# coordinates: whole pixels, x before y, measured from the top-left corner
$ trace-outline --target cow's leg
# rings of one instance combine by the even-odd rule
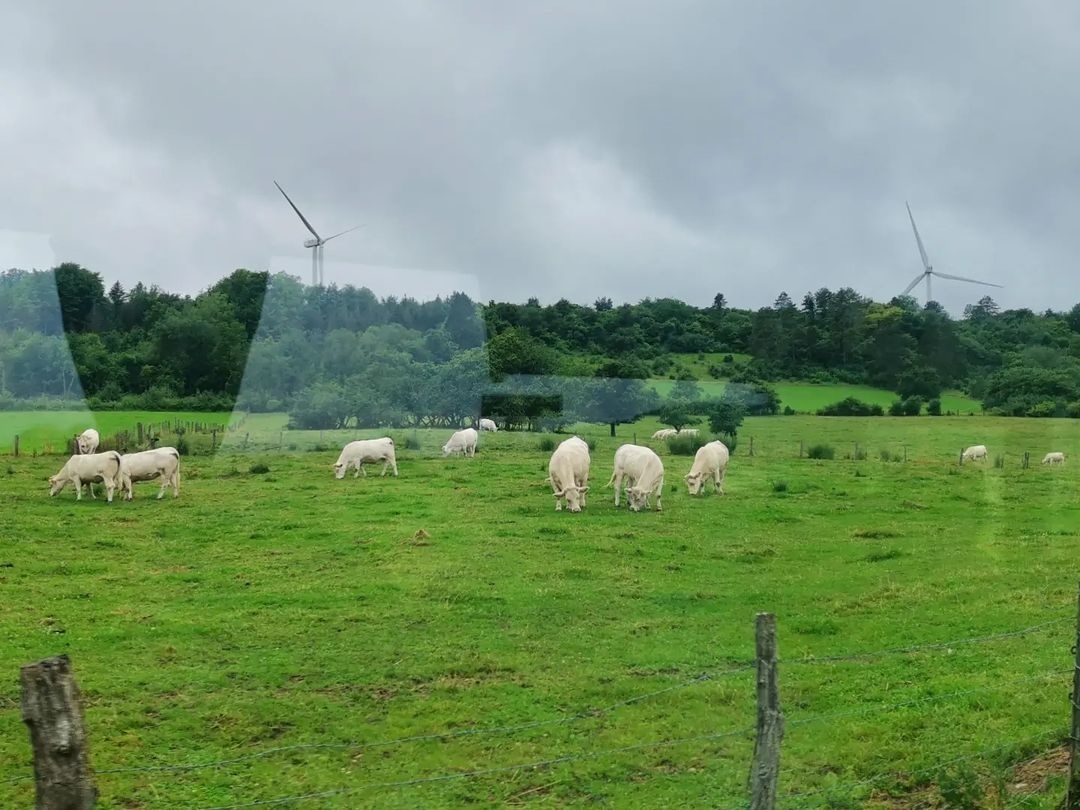
[[[157,500],[161,500],[165,494],[171,479],[170,478],[162,477],[162,480],[159,492],[156,498]]]
[[[398,478],[398,469],[396,463],[396,458],[392,460],[391,461],[393,471],[393,475]]]
[[[622,476],[616,473],[614,483],[615,487],[614,502],[615,507],[618,508],[620,504],[620,491],[622,484]]]
[[[105,485],[107,500],[108,503],[112,503],[115,489],[115,483],[111,480],[106,480]]]
[[[658,512],[662,511],[662,505],[661,501],[662,493],[662,484],[661,487],[656,493],[656,511]],[[648,497],[646,500],[646,509],[648,509]]]
[[[723,487],[723,482],[726,475],[726,469],[718,469],[715,474],[715,489],[718,494],[724,494]]]
[[[75,483],[76,489],[76,501],[81,500],[82,494],[82,487],[83,485],[81,479],[76,479]]]

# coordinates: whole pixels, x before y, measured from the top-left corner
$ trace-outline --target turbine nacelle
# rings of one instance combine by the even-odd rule
[[[312,284],[321,287],[324,283],[323,258],[323,245],[330,240],[362,227],[359,225],[324,239],[318,234],[310,223],[278,183],[274,181],[275,185],[295,212],[304,225],[314,238],[307,239],[303,244],[305,248],[312,249]]]
[[[1001,285],[939,272],[934,270],[929,260],[909,207],[905,202],[924,269],[904,290],[900,296],[904,296],[911,292],[921,281],[925,280],[927,303],[932,300],[931,283],[931,277],[936,276],[941,278],[1001,288]]]
[[[302,244],[306,248],[312,248],[317,246],[321,243],[316,239],[308,239]]]

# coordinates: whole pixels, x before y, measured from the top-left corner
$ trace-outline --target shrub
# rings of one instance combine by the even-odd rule
[[[788,416],[796,415],[796,411],[790,406],[784,406],[783,411],[783,415]]]
[[[879,452],[879,456],[880,460],[884,462],[888,462],[892,461],[893,457],[892,453],[887,449],[881,449]]]
[[[250,467],[250,474],[265,474],[270,472],[269,466],[264,462],[257,462]]]
[[[900,416],[904,415],[902,400],[897,399],[890,404],[888,412],[890,416]]]
[[[406,437],[404,443],[404,448],[411,450],[421,450],[421,443],[418,434],[414,431]]]
[[[773,482],[772,487],[773,492],[779,493],[783,493],[788,491],[788,483],[784,480],[778,480]]]
[[[539,439],[539,450],[543,452],[550,452],[555,449],[556,443],[554,438],[545,436]]]
[[[820,416],[881,416],[884,412],[880,405],[863,402],[854,397],[850,397],[827,406],[816,412]]]
[[[807,452],[808,459],[831,460],[835,458],[835,450],[831,445],[819,444],[810,447]]]
[[[1003,455],[999,454],[994,456],[994,466],[997,470],[1003,468],[1005,459]]]
[[[940,399],[935,399],[930,400],[927,406],[927,411],[930,416],[938,416],[942,415],[942,407]]]
[[[175,448],[180,455],[188,455],[190,451],[188,440],[181,435],[179,435],[175,443]]]
[[[595,452],[598,444],[596,439],[591,438],[586,441],[588,448],[590,452]]]
[[[697,434],[695,435],[679,435],[669,438],[667,441],[669,451],[672,455],[689,456],[695,455],[698,449],[710,441],[708,437]]]

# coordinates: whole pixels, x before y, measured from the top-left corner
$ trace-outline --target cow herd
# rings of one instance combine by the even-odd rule
[[[107,501],[111,502],[118,489],[125,500],[133,500],[132,483],[160,479],[159,500],[172,486],[174,498],[179,495],[180,457],[175,447],[162,447],[126,455],[114,451],[96,452],[101,438],[96,430],[88,429],[77,437],[78,453],[70,457],[59,472],[49,478],[50,494],[55,496],[70,483],[75,488],[77,500],[81,500],[83,484],[89,485],[91,497],[95,497],[93,483],[104,483]],[[656,511],[662,511],[664,468],[662,460],[651,448],[635,444],[623,444],[615,452],[613,473],[606,486],[614,488],[614,504],[618,508],[623,491],[631,511],[649,510],[654,499]],[[579,512],[585,507],[591,461],[589,446],[579,436],[572,436],[556,446],[549,461],[547,482],[553,489],[556,511]],[[354,478],[365,474],[364,463],[383,463],[382,477],[390,470],[398,477],[394,441],[389,437],[348,442],[333,465],[336,479],[342,479],[350,468],[355,469]],[[710,479],[715,493],[721,494],[730,454],[723,442],[716,440],[703,445],[697,450],[691,469],[684,477],[690,495],[700,495]],[[459,455],[471,458],[476,454],[478,431],[472,427],[454,432],[442,448],[442,456]],[[961,454],[961,461],[985,461],[988,456],[986,445],[967,447]],[[652,439],[664,440],[677,435],[696,435],[696,430],[661,429],[653,434]],[[1045,454],[1042,463],[1050,465],[1064,464],[1066,454],[1056,451]],[[491,419],[479,419],[479,431],[498,431]]]
[[[176,498],[179,494],[180,462],[179,453],[174,447],[164,447],[128,454],[121,454],[115,451],[96,452],[100,441],[99,433],[93,429],[88,429],[77,437],[78,454],[71,456],[58,473],[49,478],[51,496],[55,496],[70,483],[74,486],[77,500],[81,500],[83,484],[87,484],[92,498],[96,498],[93,483],[103,483],[106,491],[107,501],[111,503],[116,490],[120,490],[125,500],[133,500],[133,482],[161,479],[161,485],[157,498],[161,499],[170,485]]]

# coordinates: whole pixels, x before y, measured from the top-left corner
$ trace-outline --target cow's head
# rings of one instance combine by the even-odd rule
[[[650,492],[634,486],[627,489],[626,492],[629,502],[629,510],[635,512],[648,508],[648,499]]]
[[[703,480],[703,475],[700,473],[691,473],[684,476],[688,489],[689,495],[698,495],[701,491]]]
[[[581,512],[582,508],[583,497],[589,490],[589,486],[579,487],[571,485],[558,492],[554,493],[555,499],[565,498],[568,511],[573,512]]]
[[[448,443],[442,447],[442,453],[443,457],[449,456],[451,452],[450,444]]]
[[[54,496],[63,489],[67,482],[67,478],[62,478],[58,475],[54,475],[49,478],[50,490],[50,496]]]
[[[348,464],[344,462],[339,461],[333,465],[334,473],[336,479],[340,479],[344,478],[347,470]]]
[[[77,443],[79,451],[79,454],[88,454],[91,450],[91,441],[88,437],[80,435],[77,439]]]

